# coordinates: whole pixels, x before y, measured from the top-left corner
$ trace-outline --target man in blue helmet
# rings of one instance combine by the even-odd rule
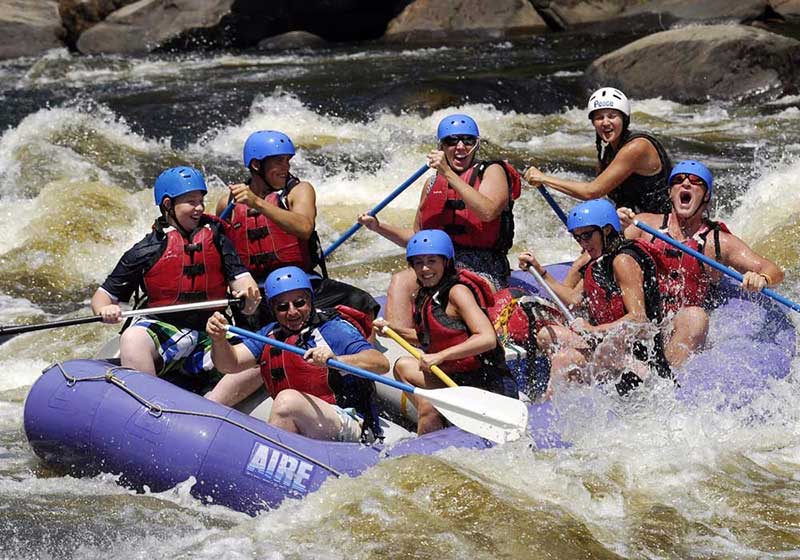
[[[367,442],[381,435],[375,396],[374,382],[340,372],[327,366],[327,360],[333,359],[380,374],[388,372],[389,361],[364,338],[366,329],[346,313],[338,313],[333,309],[316,309],[311,283],[305,271],[291,265],[273,271],[264,282],[269,304],[276,321],[262,328],[260,334],[307,350],[304,356],[280,350],[261,342],[246,338],[239,344],[232,345],[226,338],[228,320],[219,312],[208,319],[206,330],[212,340],[212,360],[217,368],[233,377],[258,366],[264,384],[274,400],[268,422],[287,431],[317,439],[356,442]]]
[[[94,313],[102,316],[104,323],[118,323],[122,317],[119,302],[127,301],[140,289],[146,298],[146,307],[157,307],[191,302],[224,299],[229,288],[235,296],[246,296],[244,312],[253,314],[260,300],[258,287],[251,275],[242,264],[231,242],[222,232],[222,227],[214,217],[204,214],[204,199],[207,189],[202,173],[186,166],[167,169],[156,179],[154,191],[155,202],[162,212],[151,231],[123,255],[111,273],[93,295],[91,303]],[[161,319],[140,318],[123,331],[120,341],[120,357],[123,366],[155,375],[178,374],[187,376],[186,385],[200,392],[205,392],[220,376],[211,373],[212,366],[209,354],[210,341],[204,331],[206,322],[213,310],[159,315]]]
[[[746,243],[731,233],[724,223],[709,220],[707,213],[714,189],[713,176],[710,170],[699,161],[686,160],[678,163],[671,171],[669,177],[671,212],[664,214],[643,213],[635,216],[630,209],[620,208],[620,215],[630,220],[637,219],[719,262],[737,270],[744,275],[742,285],[745,290],[756,291],[779,284],[785,275],[777,265],[753,251]],[[665,349],[665,353],[673,367],[681,366],[693,353],[704,345],[708,330],[708,316],[703,307],[713,303],[712,287],[721,280],[721,273],[703,265],[699,260],[650,235],[633,225],[629,225],[625,230],[625,236],[630,239],[648,239],[655,249],[653,253],[659,272],[659,282],[664,312],[671,322]]]
[[[344,305],[357,310],[374,319],[381,307],[370,294],[356,287],[329,278],[315,225],[317,213],[315,189],[309,182],[300,180],[292,174],[290,161],[296,152],[292,139],[282,132],[274,130],[262,130],[251,133],[243,146],[243,162],[251,174],[247,182],[230,186],[230,193],[218,201],[216,213],[227,221],[226,233],[231,239],[243,263],[262,287],[268,273],[285,266],[297,266],[309,274],[315,293],[315,300],[320,308]],[[255,391],[262,383],[257,370],[227,378],[210,397],[221,402],[237,401]],[[234,321],[241,327],[256,330],[275,319],[264,298],[256,314],[248,318],[234,310]],[[230,203],[235,203],[229,217],[223,215]]]
[[[416,217],[411,228],[392,225],[367,214],[358,217],[361,224],[404,248],[415,232],[424,229],[441,229],[449,234],[455,246],[455,263],[457,267],[470,270],[486,278],[496,291],[505,288],[510,271],[507,254],[513,243],[514,232],[513,203],[520,195],[520,175],[509,163],[500,160],[484,161],[477,160],[476,155],[480,145],[480,133],[476,122],[468,115],[454,114],[442,119],[437,129],[438,147],[428,154],[428,164],[436,173],[423,188]],[[389,286],[386,311],[386,319],[399,327],[411,327],[411,295],[417,288],[415,274],[409,269],[394,275]]]
[[[608,200],[598,199],[579,204],[569,212],[567,227],[590,260],[583,270],[583,277],[574,287],[558,282],[538,262],[530,251],[519,254],[520,268],[535,267],[563,302],[572,306],[585,306],[590,321],[579,318],[569,328],[555,325],[545,327],[537,333],[537,341],[551,360],[551,382],[546,395],[552,394],[554,387],[562,380],[584,381],[617,378],[616,389],[624,395],[653,372],[663,377],[672,377],[664,355],[662,341],[658,326],[661,320],[661,304],[654,262],[645,243],[624,240],[616,208]],[[653,343],[644,344],[647,338]]]

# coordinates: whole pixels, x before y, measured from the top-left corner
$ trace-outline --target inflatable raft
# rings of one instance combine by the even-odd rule
[[[160,492],[194,477],[191,493],[196,498],[251,514],[276,506],[287,498],[299,498],[318,489],[328,477],[355,476],[383,459],[411,454],[430,454],[449,447],[484,449],[493,445],[488,441],[453,427],[421,437],[402,438],[402,430],[391,428],[392,437],[382,444],[364,445],[314,440],[279,430],[258,419],[210,401],[150,375],[121,368],[103,360],[76,360],[49,366],[32,387],[25,404],[24,427],[33,451],[49,466],[77,476],[90,476],[102,472],[120,474],[123,485]],[[783,311],[765,297],[743,294],[730,283],[723,285],[725,301],[712,315],[712,337],[716,346],[692,359],[678,375],[678,396],[687,401],[696,401],[710,391],[721,391],[730,405],[740,406],[759,393],[770,380],[787,376],[795,350],[796,332]],[[530,405],[528,434],[535,448],[551,448],[569,445],[560,437],[558,415],[551,403]],[[524,277],[515,276],[514,283],[527,285],[535,294],[539,290]],[[563,273],[564,267],[552,267],[551,273]]]

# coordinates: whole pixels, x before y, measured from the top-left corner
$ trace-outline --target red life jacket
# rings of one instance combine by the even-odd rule
[[[302,356],[267,345],[260,358],[260,368],[262,377],[273,399],[282,390],[290,388],[315,396],[331,404],[336,404],[338,398],[330,385],[329,378],[330,373],[328,368],[307,363]],[[324,322],[338,315],[356,327],[365,338],[372,329],[372,321],[365,313],[343,305],[338,305],[334,309],[337,313],[322,311],[317,312],[319,322]],[[283,341],[296,347],[300,338],[300,334],[292,334]],[[268,336],[275,338],[274,330]]]
[[[200,225],[191,235],[191,239],[187,240],[177,229],[173,228],[167,231],[165,249],[156,261],[144,274],[144,286],[147,296],[147,307],[155,307],[171,305],[181,302],[205,301],[226,298],[227,284],[224,276],[221,254],[214,242],[214,231],[210,222],[219,223],[214,216],[204,215]]]
[[[491,287],[486,280],[471,271],[459,269],[456,277],[448,279],[432,290],[420,289],[414,303],[414,322],[418,339],[426,348],[426,353],[434,353],[466,341],[471,335],[466,324],[459,318],[451,317],[446,314],[450,289],[457,284],[463,284],[471,290],[479,306],[485,311],[494,304],[494,297]],[[484,364],[495,363],[498,349],[502,356],[502,348],[498,341],[498,347],[483,354],[443,362],[440,367],[449,373],[463,373],[476,371]]]
[[[521,179],[519,173],[506,161],[479,162],[460,174],[460,178],[479,191],[485,169],[490,165],[497,163],[502,166],[506,174],[509,187],[509,195],[508,204],[499,217],[489,222],[483,222],[473,211],[466,207],[465,203],[457,192],[449,184],[444,176],[438,174],[419,207],[419,221],[421,229],[441,229],[448,233],[456,246],[468,248],[477,248],[496,249],[504,254],[508,252],[513,242],[514,232],[513,209],[514,201],[521,195]]]
[[[631,241],[623,241],[615,251],[604,254],[589,263],[585,269],[583,290],[588,303],[589,316],[594,326],[610,323],[623,317],[626,313],[621,291],[613,275],[613,261],[618,254],[627,254],[633,257],[641,268],[643,275],[643,290],[645,298],[645,308],[648,319],[661,321],[661,304],[655,263],[650,253],[654,248],[644,240],[636,239]]]
[[[655,249],[651,253],[656,263],[663,310],[673,312],[688,306],[703,306],[712,280],[701,261],[654,236],[650,242]],[[726,225],[721,222],[706,221],[691,238],[682,243],[703,254],[709,232],[714,232],[716,260],[720,260],[719,230],[730,233]],[[665,214],[660,231],[668,235],[669,223],[672,214]]]
[[[283,230],[274,222],[255,209],[251,209],[245,203],[236,203],[226,233],[233,243],[243,263],[256,279],[265,278],[273,270],[286,266],[295,265],[306,271],[310,271],[312,267],[312,259],[310,254],[309,243]],[[291,189],[300,182],[295,178],[289,181],[285,189],[268,193],[264,200],[270,204],[283,209],[287,209],[285,200]]]

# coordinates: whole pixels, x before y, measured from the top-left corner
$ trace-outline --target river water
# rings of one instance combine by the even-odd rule
[[[287,131],[299,147],[293,171],[317,186],[320,231],[325,246],[425,161],[440,117],[457,110],[474,115],[481,128],[483,157],[506,157],[520,168],[530,163],[577,178],[590,176],[594,155],[593,134],[584,111],[583,68],[597,56],[629,41],[632,37],[566,34],[541,38],[433,48],[361,46],[291,54],[225,54],[155,55],[143,58],[77,57],[57,50],[39,58],[0,62],[0,226],[0,315],[3,324],[40,321],[88,313],[88,299],[122,252],[145,233],[156,213],[150,187],[161,169],[185,162],[205,169],[215,201],[227,183],[244,179],[240,146],[251,131],[268,128]],[[136,494],[116,484],[114,475],[79,480],[47,471],[31,453],[21,426],[26,390],[49,362],[92,355],[115,331],[109,326],[89,325],[22,335],[0,345],[0,558],[800,558],[800,428],[796,384],[781,380],[752,407],[734,412],[678,404],[668,391],[655,391],[611,422],[575,416],[564,429],[575,445],[568,450],[534,451],[523,441],[485,452],[449,450],[438,456],[386,461],[357,479],[330,480],[318,493],[253,518],[191,498],[191,481],[165,493]],[[800,226],[800,112],[797,97],[745,104],[710,102],[689,106],[659,99],[633,99],[633,123],[662,137],[675,160],[691,157],[706,161],[716,173],[715,215],[788,270],[782,293],[797,298]],[[375,292],[384,292],[391,272],[404,267],[400,249],[364,230],[332,256],[332,275]],[[544,262],[574,258],[577,248],[535,190],[527,189],[517,205],[515,249],[533,248]],[[381,214],[382,219],[410,223],[420,193],[416,184]],[[613,410],[620,403],[590,394],[598,410]]]

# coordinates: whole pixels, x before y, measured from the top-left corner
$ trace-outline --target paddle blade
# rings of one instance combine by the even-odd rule
[[[414,394],[429,400],[444,417],[454,425],[466,431],[498,443],[503,443],[518,439],[526,432],[528,419],[528,408],[522,401],[469,386],[459,386],[433,390],[416,388]]]

